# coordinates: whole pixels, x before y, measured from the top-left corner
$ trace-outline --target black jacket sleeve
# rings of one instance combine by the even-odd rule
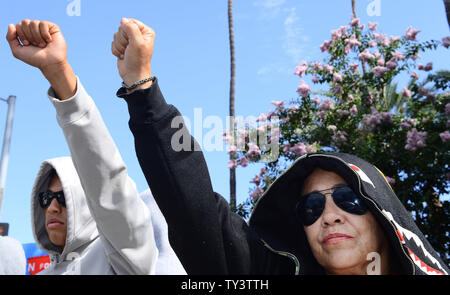
[[[160,90],[157,79],[150,88],[136,91],[127,96],[122,87],[116,95],[125,99],[127,103],[130,116],[129,126],[134,136],[136,152],[140,165],[153,194],[168,223],[170,242],[188,274],[239,274],[258,273],[252,265],[252,252],[262,252],[260,243],[243,219],[231,211],[227,201],[213,190],[207,166],[198,144],[186,129],[178,111],[174,106],[167,104]],[[172,147],[179,143],[180,134],[183,134],[182,140],[188,140],[190,148],[178,151]],[[178,122],[175,127],[171,127],[172,122]]]

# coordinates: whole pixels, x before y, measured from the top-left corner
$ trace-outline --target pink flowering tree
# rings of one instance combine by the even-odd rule
[[[274,123],[279,124],[279,129],[264,135],[270,141],[277,140],[278,157],[267,162],[259,174],[252,179],[249,199],[237,207],[237,212],[246,218],[253,206],[272,182],[298,157],[307,153],[326,151],[344,152],[356,155],[369,161],[381,170],[406,208],[411,211],[417,223],[443,258],[449,263],[450,236],[449,225],[449,201],[442,201],[442,196],[449,194],[450,167],[450,72],[442,71],[435,73],[431,62],[421,61],[420,53],[450,46],[449,36],[438,41],[419,42],[417,38],[420,31],[410,27],[406,31],[404,36],[388,36],[379,31],[377,22],[363,25],[354,17],[349,24],[332,31],[330,40],[325,40],[319,49],[327,55],[324,61],[302,62],[296,68],[294,73],[299,76],[298,98],[288,101],[273,101],[275,108],[267,114],[261,114],[258,119],[267,126]],[[254,162],[259,162],[269,151],[259,148],[257,141],[252,141],[248,135],[256,131],[251,129],[243,139],[245,143],[239,150],[234,147],[230,150],[237,159],[229,165],[245,167]]]

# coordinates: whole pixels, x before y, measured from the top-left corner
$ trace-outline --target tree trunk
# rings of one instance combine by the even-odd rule
[[[234,33],[232,12],[233,0],[228,0],[228,14],[229,32],[230,54],[230,62],[231,66],[230,73],[230,88],[229,99],[230,131],[230,135],[234,140],[235,136],[235,124],[234,120],[235,114],[235,60],[234,37]],[[230,206],[233,212],[237,211],[236,210],[236,170],[234,167],[230,169]],[[230,153],[230,160],[234,160],[234,155]]]
[[[352,0],[352,6],[353,18],[354,18],[358,17],[356,15],[356,9],[355,0]]]
[[[445,5],[447,20],[450,27],[450,0],[444,0],[444,5]]]

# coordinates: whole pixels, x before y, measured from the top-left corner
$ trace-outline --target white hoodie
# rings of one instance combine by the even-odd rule
[[[126,167],[94,103],[77,78],[77,92],[72,98],[62,101],[56,99],[53,90],[49,90],[48,95],[56,110],[58,123],[62,129],[71,152],[72,157],[60,158],[43,161],[33,188],[31,202],[32,225],[34,237],[39,247],[51,255],[51,265],[40,274],[155,274],[158,256],[158,249],[155,243],[154,233],[149,209],[140,197],[135,184],[128,176]],[[37,198],[39,193],[47,190],[50,181],[49,174],[52,168],[56,170],[61,182],[66,199],[67,217],[67,233],[65,247],[61,249],[51,243],[45,228],[44,210],[40,208]]]

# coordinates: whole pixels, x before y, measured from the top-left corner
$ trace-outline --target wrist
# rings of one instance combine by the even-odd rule
[[[143,73],[139,74],[135,74],[126,76],[123,77],[123,83],[124,83],[129,87],[138,82],[143,80],[147,80],[147,79],[152,77],[151,71],[150,71]],[[150,87],[154,81],[150,80],[143,83],[134,87],[131,89],[127,89],[128,94],[140,89],[146,89]]]
[[[77,86],[77,79],[71,67],[67,61],[56,64],[41,68],[41,71],[50,84],[54,91],[58,99],[63,100],[69,99],[75,95]]]

